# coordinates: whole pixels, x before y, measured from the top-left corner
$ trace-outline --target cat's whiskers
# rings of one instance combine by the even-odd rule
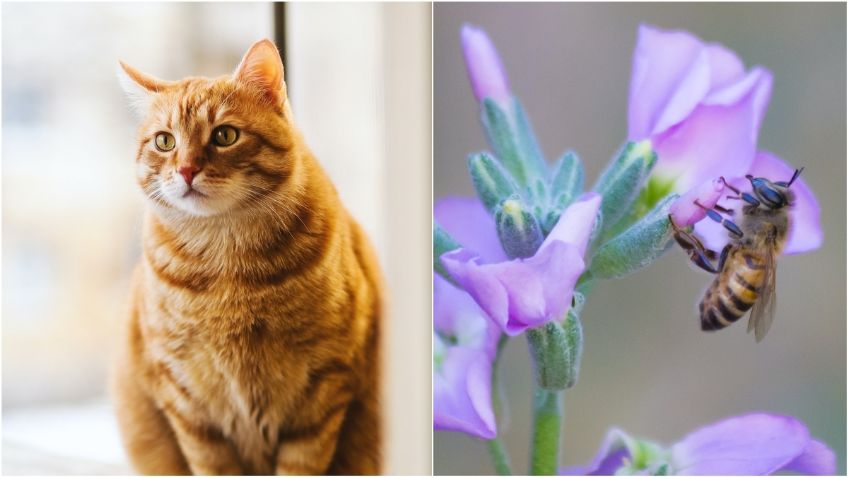
[[[260,191],[270,192],[262,198],[266,198],[275,204],[280,206],[286,213],[294,216],[304,227],[308,233],[311,233],[308,226],[296,212],[304,209],[308,212],[312,212],[312,209],[307,204],[297,201],[295,201],[291,198],[297,193],[282,194],[278,194],[276,189],[266,188],[256,184],[252,184],[250,187]],[[290,204],[293,208],[288,208]]]
[[[290,235],[293,240],[295,238],[287,226],[287,222],[281,213],[263,200],[269,198],[267,195],[260,195],[258,191],[248,188],[237,189],[241,195],[239,200],[248,206],[247,211],[250,217],[255,213],[263,212],[271,215],[275,218],[278,225]],[[290,214],[292,213],[286,210]]]

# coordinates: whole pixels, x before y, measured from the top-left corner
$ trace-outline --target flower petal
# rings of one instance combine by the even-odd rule
[[[710,86],[709,57],[700,40],[690,33],[681,31],[667,32],[642,24],[639,28],[637,43],[634,53],[629,97],[628,120],[628,139],[634,141],[642,140],[662,132],[687,117],[707,93]]]
[[[658,174],[676,179],[675,190],[685,191],[717,176],[733,177],[742,176],[749,170],[754,158],[760,123],[771,91],[771,77],[768,73],[753,73],[741,86],[731,86],[713,96],[710,104],[702,104],[695,108],[685,121],[651,139],[659,159],[655,170]]]
[[[433,322],[435,330],[452,336],[457,340],[457,345],[479,350],[485,351],[490,358],[494,358],[500,334],[499,328],[489,321],[484,312],[467,292],[455,286],[439,275],[434,274],[433,295]]]
[[[487,262],[494,262],[503,261],[507,259],[498,239],[494,220],[477,198],[450,196],[437,201],[434,206],[434,218],[441,226],[448,233],[464,247],[477,253]]]
[[[808,475],[836,475],[836,457],[833,451],[822,442],[815,440],[811,440],[805,451],[782,469],[782,470],[795,472]]]
[[[540,250],[550,243],[558,241],[574,244],[577,248],[581,258],[584,254],[594,226],[596,217],[602,201],[601,195],[592,192],[583,195],[570,205],[563,213],[540,248]]]
[[[465,249],[461,249],[442,255],[442,262],[453,278],[469,293],[492,320],[508,335],[515,336],[528,328],[538,326],[551,320],[561,318],[570,306],[574,285],[586,266],[576,245],[555,241],[542,248],[534,257],[491,264],[482,263],[479,256]]]
[[[683,227],[695,224],[706,217],[706,212],[703,207],[713,208],[719,200],[725,188],[724,183],[720,180],[709,180],[685,193],[671,206],[670,211],[674,224],[679,227]],[[697,205],[695,201],[702,206]]]
[[[804,452],[810,441],[808,432],[803,423],[791,417],[760,413],[755,413],[726,419],[698,429],[673,446],[671,450],[675,473],[689,475],[765,475],[773,473],[783,468]]]
[[[791,255],[815,250],[821,246],[824,235],[820,218],[820,208],[815,196],[801,175],[792,185],[791,189],[795,196],[794,202],[788,213],[790,226],[786,244],[782,253]],[[794,172],[793,168],[769,152],[760,151],[756,156],[748,173],[756,177],[764,177],[774,181],[788,181]],[[729,240],[728,232],[719,224],[704,219],[695,226],[695,231],[706,247],[719,252]],[[749,181],[740,176],[728,180],[732,185],[740,190],[750,192],[751,186]],[[735,219],[739,222],[742,204],[738,201],[720,200],[718,204],[736,210]]]
[[[626,463],[624,459],[630,459],[631,455],[627,447],[626,442],[627,437],[625,433],[619,429],[613,428],[608,431],[599,450],[589,465],[566,468],[560,470],[559,475],[615,475],[616,471]]]
[[[466,24],[461,28],[461,43],[468,74],[475,97],[480,101],[488,97],[502,103],[508,101],[511,95],[506,74],[497,51],[485,31],[474,26]]]
[[[497,436],[495,415],[491,403],[491,387],[492,359],[484,352],[461,347],[448,347],[443,360],[434,376],[433,405],[434,429],[441,430],[460,431],[480,438],[491,439]]]
[[[722,45],[718,44],[709,44],[706,47],[710,68],[710,90],[714,91],[736,82],[745,75],[745,70],[744,65],[736,54]]]
[[[464,248],[444,254],[441,259],[447,271],[474,299],[499,328],[510,336],[518,335],[528,328],[538,326],[551,320],[562,318],[570,306],[574,286],[585,267],[583,257],[601,201],[599,194],[591,193],[585,195],[568,207],[534,256],[524,259],[491,263],[472,250]],[[440,221],[443,227],[453,234],[449,227],[461,227],[459,224]],[[455,205],[447,208],[454,213],[460,208]],[[462,237],[454,235],[462,243]]]
[[[820,247],[823,241],[824,235],[820,219],[820,207],[814,194],[805,181],[802,173],[790,187],[795,196],[794,202],[789,210],[790,228],[786,245],[783,251],[784,254],[795,254],[814,250]],[[794,172],[793,168],[771,153],[766,151],[759,151],[749,172],[756,177],[764,177],[774,181],[786,181],[790,180]],[[750,183],[747,187],[750,191]]]

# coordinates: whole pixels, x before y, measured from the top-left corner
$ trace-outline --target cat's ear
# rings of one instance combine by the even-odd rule
[[[282,105],[286,102],[286,90],[284,80],[284,70],[280,55],[275,45],[268,39],[264,39],[252,45],[245,55],[234,73],[234,77],[238,82],[253,88],[275,104]]]
[[[150,98],[152,94],[164,90],[170,83],[170,82],[159,79],[141,72],[119,60],[119,66],[117,69],[117,75],[122,88],[126,94],[133,108],[139,113],[143,113],[147,108],[150,102]]]

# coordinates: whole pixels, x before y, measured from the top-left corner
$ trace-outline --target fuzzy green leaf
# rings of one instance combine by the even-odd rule
[[[468,167],[474,188],[484,205],[493,215],[498,205],[509,197],[518,193],[518,189],[508,171],[495,159],[489,154],[484,152],[468,156]]]
[[[524,112],[523,108],[517,98],[513,98],[511,103],[505,108],[490,98],[483,99],[481,111],[481,119],[483,127],[493,152],[511,174],[519,186],[524,187],[533,184],[534,179],[547,177],[547,166],[536,139],[529,121]]]
[[[648,265],[657,259],[671,247],[673,229],[668,218],[669,208],[679,196],[673,193],[657,204],[654,209],[623,232],[600,246],[594,255],[589,271],[591,278],[598,279],[619,278],[634,272]]]
[[[650,142],[644,141],[639,143],[628,142],[617,156],[608,166],[599,178],[593,189],[604,197],[601,207],[604,217],[606,229],[611,228],[627,213],[631,205],[639,195],[641,189],[657,160],[657,156],[651,148]]]
[[[584,172],[582,164],[578,156],[573,151],[567,151],[557,162],[553,178],[551,181],[551,195],[554,199],[552,205],[561,211],[565,209],[583,190],[584,182]]]

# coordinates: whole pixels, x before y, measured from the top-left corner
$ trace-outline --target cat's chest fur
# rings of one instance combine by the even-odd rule
[[[270,459],[277,446],[277,434],[296,414],[302,389],[308,385],[314,350],[301,347],[301,341],[319,350],[331,340],[313,338],[329,335],[325,327],[333,324],[314,295],[306,297],[301,277],[270,285],[250,283],[243,280],[243,270],[262,267],[267,258],[257,254],[241,254],[225,251],[207,251],[198,258],[181,256],[155,242],[148,244],[146,264],[145,311],[142,318],[142,327],[147,338],[147,351],[159,372],[160,400],[175,402],[186,413],[213,424],[232,441],[247,465],[257,472],[272,472]],[[310,278],[310,283],[320,289],[324,279],[319,275]],[[190,278],[207,274],[210,278],[199,280]]]
[[[146,331],[151,338],[147,350],[153,362],[160,363],[159,388],[160,399],[177,403],[185,413],[213,425],[229,438],[244,460],[256,472],[265,473],[273,471],[271,459],[277,446],[277,431],[290,420],[298,403],[299,390],[307,385],[309,374],[308,360],[297,361],[284,331],[268,323],[286,319],[267,312],[265,316],[254,315],[247,309],[240,312],[231,309],[229,314],[209,315],[200,318],[176,312],[159,314],[149,320]],[[227,312],[227,307],[221,306],[219,311]]]

